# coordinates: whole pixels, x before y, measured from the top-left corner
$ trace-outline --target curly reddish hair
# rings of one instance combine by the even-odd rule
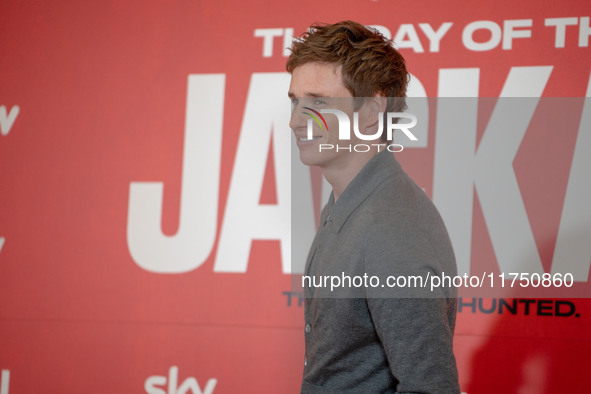
[[[343,21],[333,24],[313,24],[308,31],[293,42],[286,66],[287,71],[291,73],[299,66],[309,62],[332,63],[342,66],[343,83],[353,97],[372,97],[379,93],[388,98],[386,112],[402,112],[406,107],[405,97],[409,78],[404,59],[400,53],[395,49],[392,41],[386,38],[376,30],[352,21]]]

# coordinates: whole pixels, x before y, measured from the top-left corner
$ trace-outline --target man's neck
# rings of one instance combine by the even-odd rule
[[[332,165],[322,168],[322,172],[324,177],[333,188],[334,202],[340,197],[350,183],[370,160],[378,154],[377,150],[371,150],[371,151],[364,153],[355,152],[349,160],[342,163],[332,163]]]

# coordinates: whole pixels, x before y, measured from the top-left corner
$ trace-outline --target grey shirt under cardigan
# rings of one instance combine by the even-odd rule
[[[423,191],[407,176],[391,153],[384,151],[372,158],[348,186],[335,204],[332,194],[321,215],[320,225],[306,262],[306,275],[318,278],[334,276],[347,277],[376,276],[381,281],[378,286],[353,284],[331,290],[330,286],[304,287],[305,301],[305,363],[301,393],[460,393],[452,341],[457,307],[457,292],[452,288],[437,288],[432,292],[429,287],[391,288],[384,285],[388,276],[456,275],[455,258],[445,226],[435,207]]]

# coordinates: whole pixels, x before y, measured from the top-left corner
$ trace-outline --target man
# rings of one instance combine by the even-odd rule
[[[329,25],[315,25],[292,45],[287,67],[292,76],[289,92],[293,107],[290,122],[303,164],[320,167],[333,192],[321,215],[320,225],[306,263],[305,276],[316,278],[341,276],[344,284],[342,289],[327,288],[326,283],[304,282],[305,302],[305,335],[306,345],[302,393],[459,393],[458,378],[452,343],[457,303],[455,289],[437,288],[433,291],[415,285],[392,287],[384,285],[388,276],[406,278],[430,275],[456,275],[455,259],[445,227],[437,211],[427,196],[404,172],[385,146],[387,113],[403,111],[408,75],[403,58],[382,35],[355,22],[348,21]],[[339,140],[339,123],[334,113],[321,110],[339,109],[351,120],[350,140]],[[346,285],[346,278],[365,276],[378,278],[381,284]],[[312,122],[312,136],[308,135],[309,122]],[[367,141],[374,134],[378,141]],[[343,149],[329,149],[340,144]],[[309,121],[314,115],[319,122]],[[359,144],[360,149],[349,148]]]

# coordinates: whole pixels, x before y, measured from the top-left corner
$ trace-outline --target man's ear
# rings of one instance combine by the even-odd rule
[[[387,105],[387,97],[385,97],[381,92],[374,95],[374,96],[371,100],[374,106],[377,107],[375,116],[377,117],[378,113],[380,112],[384,113],[386,111]]]
[[[366,99],[365,105],[366,117],[367,121],[366,125],[366,129],[374,130],[378,129],[379,122],[381,117],[379,115],[381,112],[382,114],[386,111],[387,105],[387,98],[381,93],[377,93],[374,97]]]

